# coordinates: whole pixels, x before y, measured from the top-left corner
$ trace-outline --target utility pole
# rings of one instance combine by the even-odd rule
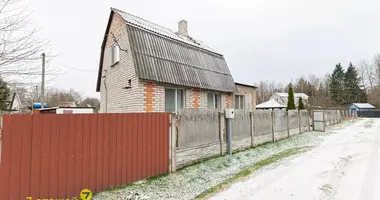
[[[44,96],[45,84],[45,53],[42,53],[42,75],[41,90],[41,108],[44,108],[45,100]]]

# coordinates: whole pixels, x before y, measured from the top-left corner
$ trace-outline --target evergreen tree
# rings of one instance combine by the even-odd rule
[[[351,62],[345,74],[344,84],[345,92],[345,105],[352,104],[350,103],[366,102],[366,95],[364,91],[360,88],[360,79],[357,71],[355,67],[354,67]]]
[[[304,103],[303,105],[303,101],[301,97],[299,97],[298,104],[298,110],[304,110],[305,108]]]
[[[330,88],[329,88],[331,96],[331,99],[334,105],[344,105],[345,101],[344,92],[346,91],[344,90],[345,76],[344,70],[342,67],[340,63],[338,64],[337,64],[331,76],[329,84]]]
[[[1,76],[0,77],[0,110],[7,110],[9,109],[9,105],[8,98],[10,94],[10,90],[8,86],[7,87],[7,83],[3,80]]]
[[[288,94],[287,110],[294,110],[296,109],[294,97],[293,87],[289,87]]]

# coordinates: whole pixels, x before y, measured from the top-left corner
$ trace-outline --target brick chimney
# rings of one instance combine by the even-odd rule
[[[185,20],[180,20],[182,21],[178,22],[178,33],[182,35],[187,37],[188,35],[187,21]]]

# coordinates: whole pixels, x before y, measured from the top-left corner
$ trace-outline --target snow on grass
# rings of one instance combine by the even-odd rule
[[[236,153],[231,158],[228,156],[218,157],[180,170],[174,173],[154,179],[141,181],[131,184],[124,188],[111,191],[103,192],[96,194],[94,200],[107,199],[111,200],[140,199],[152,199],[156,200],[163,199],[193,199],[203,192],[217,185],[222,183],[247,168],[254,165],[262,160],[284,151],[296,148],[309,147],[317,146],[324,140],[324,136],[334,133],[334,130],[340,129],[349,123],[347,121],[333,127],[328,128],[326,132],[309,132],[293,136],[291,138],[274,143],[269,143],[261,146]]]

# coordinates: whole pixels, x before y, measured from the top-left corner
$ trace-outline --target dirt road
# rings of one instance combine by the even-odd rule
[[[245,180],[234,184],[226,190],[221,192],[210,198],[214,200],[225,199],[238,199],[243,200],[247,199],[264,200],[323,200],[327,199],[344,200],[380,200],[380,119],[361,119],[356,122],[346,127],[327,137],[325,141],[318,147],[298,157],[284,161],[256,172]]]

